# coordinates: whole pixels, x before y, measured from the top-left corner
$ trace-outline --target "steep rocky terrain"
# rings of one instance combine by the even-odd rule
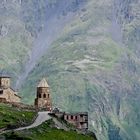
[[[14,86],[20,89],[20,92],[23,97],[23,101],[27,103],[33,103],[35,95],[35,88],[38,80],[45,76],[47,76],[51,88],[53,101],[54,105],[68,111],[89,111],[90,125],[90,129],[94,131],[99,139],[104,140],[134,140],[132,139],[139,140],[140,136],[139,132],[140,130],[140,111],[139,106],[140,94],[140,81],[139,77],[140,73],[140,60],[139,56],[140,52],[139,48],[140,38],[140,0],[97,0],[69,0],[69,2],[65,0],[11,0],[2,0],[0,7],[0,61],[0,70],[10,74],[15,82]]]

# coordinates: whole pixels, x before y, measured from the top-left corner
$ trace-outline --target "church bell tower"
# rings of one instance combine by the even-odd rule
[[[37,87],[37,93],[35,101],[35,106],[36,108],[42,110],[40,109],[50,111],[52,110],[52,104],[50,96],[50,93],[49,86],[45,78],[43,78],[40,82],[38,86]]]

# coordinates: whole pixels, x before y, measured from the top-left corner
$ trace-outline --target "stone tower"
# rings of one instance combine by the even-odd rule
[[[7,88],[11,87],[10,86],[10,77],[3,76],[1,77],[0,78],[0,87]]]
[[[51,111],[52,107],[52,101],[51,103],[50,93],[49,86],[46,80],[45,79],[44,77],[40,82],[38,86],[37,87],[37,95],[35,101],[35,107],[39,109],[48,110],[46,111]]]
[[[0,76],[0,102],[6,103],[4,102],[13,103],[19,103],[21,101],[21,97],[19,96],[18,96],[17,92],[12,89],[10,83],[10,77],[6,76]]]

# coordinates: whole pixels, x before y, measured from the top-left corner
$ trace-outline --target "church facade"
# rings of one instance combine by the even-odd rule
[[[17,102],[18,104],[21,100],[21,98],[17,93],[17,92],[12,89],[11,86],[10,81],[10,77],[5,76],[1,76],[0,79],[0,102],[7,102],[12,103]]]

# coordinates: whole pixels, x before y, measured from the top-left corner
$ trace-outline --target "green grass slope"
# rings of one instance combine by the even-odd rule
[[[23,109],[19,109],[11,106],[12,105],[4,104],[1,103],[0,106],[0,128],[6,128],[14,126],[18,126],[25,125],[31,122],[34,117],[35,117],[36,113],[32,111],[28,111]]]
[[[54,140],[96,140],[95,138],[89,135],[85,135],[79,134],[75,131],[67,131],[55,128],[56,127],[52,127],[53,124],[54,126],[54,122],[51,120],[50,120],[46,122],[36,128],[31,129],[17,132],[13,133],[15,134],[11,133],[10,135],[10,133],[6,135],[7,140],[18,139],[18,138],[28,140],[51,140],[49,139]]]

